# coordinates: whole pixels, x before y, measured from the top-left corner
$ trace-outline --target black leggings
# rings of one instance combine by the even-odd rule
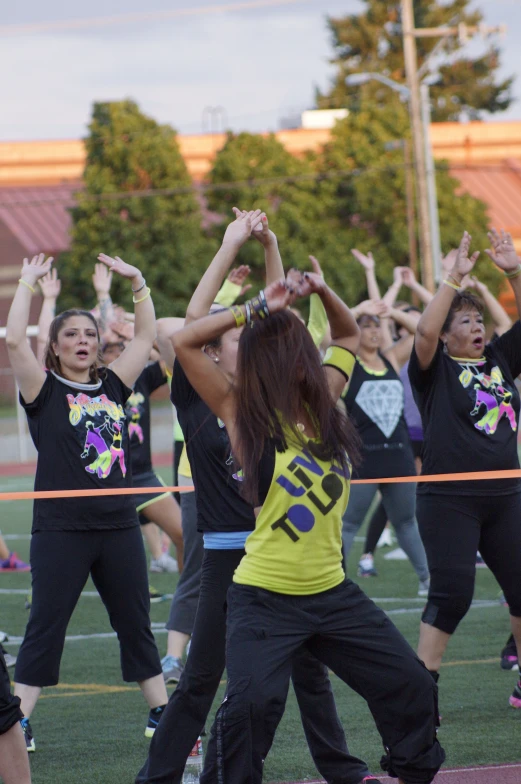
[[[521,493],[503,496],[451,496],[431,494],[417,495],[417,516],[420,532],[427,555],[431,580],[428,601],[422,617],[422,621],[449,634],[453,633],[471,605],[474,589],[476,566],[476,554],[479,550],[485,562],[502,588],[512,616],[521,618]]]
[[[177,784],[181,781],[186,760],[204,725],[222,677],[225,665],[226,617],[226,595],[236,569],[244,554],[244,550],[205,550],[202,568],[200,595],[189,655],[179,684],[172,694],[151,743],[148,759],[136,779],[136,784]],[[307,741],[317,768],[328,782],[340,781],[344,784],[358,784],[368,773],[365,763],[349,754],[343,730],[338,718],[327,670],[304,648],[298,646],[293,664],[292,676]],[[264,758],[270,749],[272,739],[267,735],[262,751]]]
[[[10,688],[10,679],[3,654],[0,650],[0,735],[7,733],[23,716],[20,707],[20,699],[12,695]]]
[[[259,784],[262,780],[263,756],[267,738],[272,738],[284,710],[294,655],[303,644],[321,661],[367,701],[387,752],[381,764],[386,771],[410,784],[430,784],[445,758],[436,736],[437,710],[437,685],[406,641],[383,612],[349,579],[335,588],[310,596],[290,596],[234,583],[228,593],[227,663],[228,683],[226,696],[217,713],[208,750],[201,783]]]
[[[111,625],[118,635],[123,679],[129,682],[146,680],[161,673],[160,658],[150,626],[149,610],[150,606],[146,560],[140,527],[136,526],[128,529],[86,531],[38,532],[32,535],[30,551],[32,574],[32,607],[24,638],[16,661],[15,682],[40,687],[57,685],[59,678],[59,669],[68,623],[90,574],[108,612]]]

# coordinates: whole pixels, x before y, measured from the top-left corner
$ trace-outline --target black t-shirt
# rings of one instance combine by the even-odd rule
[[[179,361],[175,360],[171,390],[171,398],[176,410],[185,439],[195,490],[198,519],[198,530],[204,532],[215,532],[252,531],[256,525],[252,507],[242,498],[240,491],[240,475],[233,473],[230,445],[224,425],[211,411],[191,385]]]
[[[424,431],[423,475],[517,469],[519,465],[517,449],[517,430],[520,407],[520,398],[513,379],[521,372],[521,325],[519,321],[504,334],[487,345],[484,351],[484,361],[478,364],[451,359],[444,351],[440,341],[431,365],[425,370],[421,369],[414,349],[409,364],[409,375],[417,404],[421,413]],[[459,495],[500,495],[518,492],[521,488],[521,482],[516,479],[418,484],[418,493],[427,493]]]
[[[20,395],[21,404],[26,411],[30,433],[38,453],[35,487],[36,491],[80,489],[123,488],[132,486],[127,427],[124,405],[132,391],[108,368],[100,385],[78,385],[60,380],[49,371],[42,389],[35,400],[27,405]],[[34,500],[33,532],[48,530],[93,530],[127,528],[138,524],[132,496],[102,496],[65,499]]]
[[[344,397],[346,408],[356,426],[363,443],[362,461],[353,474],[353,478],[373,479],[397,476],[407,476],[415,474],[414,459],[404,415],[404,391],[402,382],[393,367],[385,358],[381,357],[385,365],[385,371],[371,371],[357,358],[348,389]]]
[[[125,409],[128,421],[128,432],[130,443],[130,455],[133,477],[152,471],[150,426],[150,395],[168,381],[162,369],[160,362],[153,362],[144,369],[135,384],[132,392],[126,403]]]

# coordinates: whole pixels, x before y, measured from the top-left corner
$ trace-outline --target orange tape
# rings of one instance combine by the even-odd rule
[[[124,495],[151,494],[169,492],[190,492],[194,491],[194,486],[160,486],[162,487],[104,489],[92,490],[35,491],[15,492],[0,493],[0,501],[43,499],[88,497]],[[513,470],[492,471],[434,475],[393,477],[358,480],[352,480],[352,484],[422,483],[489,480],[521,478],[521,469],[511,469]]]

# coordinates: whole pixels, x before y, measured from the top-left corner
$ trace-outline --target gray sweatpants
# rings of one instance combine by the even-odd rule
[[[177,631],[191,636],[198,603],[201,577],[201,568],[204,551],[202,534],[197,531],[197,513],[195,497],[195,492],[181,493],[181,506],[184,549],[184,566],[172,600],[169,618],[165,628],[171,631]],[[178,476],[178,486],[193,486],[192,479],[182,476]]]
[[[345,565],[354,539],[365,518],[377,491],[380,490],[383,503],[389,519],[395,530],[398,543],[407,555],[420,580],[428,580],[429,574],[426,556],[423,544],[421,540],[415,515],[416,487],[413,483],[372,484],[352,485],[348,506],[343,518],[343,542]]]

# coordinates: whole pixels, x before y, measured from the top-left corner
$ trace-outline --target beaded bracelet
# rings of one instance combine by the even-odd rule
[[[234,317],[236,324],[237,329],[242,326],[246,323],[246,317],[242,310],[240,306],[234,305],[229,309]]]
[[[133,302],[134,304],[138,304],[142,302],[147,299],[150,295],[151,293],[151,289],[147,287],[147,289],[145,295],[139,299],[134,298],[133,296]]]
[[[445,280],[444,278],[443,283],[451,288],[456,291],[459,291],[461,287],[457,285],[446,279]]]
[[[21,278],[17,282],[25,286],[34,294],[35,294],[35,289],[27,282]]]
[[[141,286],[137,289],[135,291],[132,287],[132,293],[134,294],[139,293],[142,289],[146,287],[146,280],[147,279],[143,278],[143,282]]]
[[[521,264],[519,264],[517,268],[513,271],[509,273],[505,271],[505,275],[508,279],[512,279],[518,277],[521,273]]]

